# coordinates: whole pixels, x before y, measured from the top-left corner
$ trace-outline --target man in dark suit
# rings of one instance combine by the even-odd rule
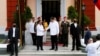
[[[80,35],[81,31],[79,25],[77,24],[77,20],[75,18],[74,21],[71,25],[70,28],[70,33],[72,36],[72,51],[75,50],[75,46],[76,46],[76,50],[79,50],[80,44],[81,46],[80,41]]]
[[[11,56],[14,55],[14,51],[15,53],[15,55],[18,56],[18,43],[20,40],[19,39],[20,33],[19,35],[19,30],[16,26],[16,23],[13,23],[13,26],[9,29],[8,34],[8,40],[10,44],[11,48]]]

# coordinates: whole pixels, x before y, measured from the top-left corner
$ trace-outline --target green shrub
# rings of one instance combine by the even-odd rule
[[[75,8],[73,6],[69,6],[68,11],[68,18],[72,20],[73,20],[73,19],[78,17],[78,13],[77,13]]]

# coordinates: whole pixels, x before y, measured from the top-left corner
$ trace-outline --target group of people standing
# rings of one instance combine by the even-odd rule
[[[30,32],[32,37],[33,45],[37,45],[37,52],[39,49],[43,50],[43,41],[45,44],[46,40],[46,33],[48,29],[50,29],[51,41],[52,45],[51,50],[56,49],[54,50],[58,50],[57,42],[57,38],[59,34],[59,26],[58,22],[57,22],[55,17],[51,17],[51,20],[48,27],[48,23],[44,20],[42,23],[42,17],[39,17],[37,21],[35,23],[35,18],[32,18],[28,24],[28,28],[27,29],[31,30],[28,32]],[[26,23],[26,25],[27,25],[27,24]]]
[[[51,49],[49,50],[53,50],[57,51],[58,49],[58,44],[59,42],[63,44],[63,46],[69,47],[68,46],[68,40],[69,36],[68,38],[69,31],[72,37],[73,42],[72,43],[72,51],[75,50],[75,46],[76,46],[76,50],[81,50],[79,48],[81,45],[80,40],[80,36],[81,30],[79,25],[78,24],[76,19],[74,19],[71,25],[67,19],[67,17],[64,17],[62,22],[62,20],[61,16],[58,21],[57,21],[56,17],[52,17],[50,18],[50,22],[48,26],[48,23],[44,20],[42,20],[42,17],[39,17],[36,22],[34,16],[28,23],[28,27],[25,28],[30,30],[28,31],[30,32],[32,37],[33,45],[37,45],[37,49],[38,51],[40,46],[41,50],[43,50],[43,43],[46,42],[46,34],[48,30],[49,29],[50,29],[51,43]],[[26,25],[27,27],[27,22]]]
[[[81,45],[80,40],[80,36],[81,30],[79,25],[78,24],[76,19],[75,18],[71,24],[70,24],[68,20],[67,21],[67,17],[64,17],[62,20],[61,16],[58,21],[57,21],[56,17],[51,17],[50,19],[49,26],[48,23],[44,20],[42,20],[42,17],[39,17],[37,20],[37,22],[34,17],[32,18],[26,23],[25,28],[26,28],[25,35],[25,43],[27,44],[31,43],[36,46],[37,46],[37,51],[42,50],[43,50],[43,43],[46,43],[47,31],[50,30],[51,43],[51,47],[50,50],[54,50],[57,51],[58,49],[58,44],[59,42],[63,44],[63,46],[69,47],[68,46],[68,40],[69,36],[68,38],[69,33],[69,31],[72,37],[72,51],[73,51],[75,50],[75,46],[76,46],[76,50],[81,50],[79,48]],[[19,33],[19,29],[17,28],[15,23],[14,23],[10,30],[8,32],[8,39],[12,46],[13,47],[14,47],[16,52],[16,56],[18,55],[18,47],[17,45],[20,40],[19,39],[19,35],[20,37]],[[14,48],[11,53],[11,56],[14,54]],[[29,41],[33,40],[32,41],[32,42]],[[33,38],[28,38],[31,37]],[[28,40],[29,39],[31,40]]]

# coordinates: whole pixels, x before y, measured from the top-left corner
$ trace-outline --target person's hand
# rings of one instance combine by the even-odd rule
[[[44,31],[47,31],[45,28]]]
[[[70,34],[70,37],[72,37],[72,34]]]
[[[20,42],[20,39],[18,39],[18,42]]]
[[[59,34],[57,34],[57,37],[59,37]]]
[[[62,35],[62,32],[59,33]]]
[[[10,39],[8,39],[7,41],[8,45],[10,43]]]
[[[10,40],[10,39],[8,39],[7,41],[9,44]]]

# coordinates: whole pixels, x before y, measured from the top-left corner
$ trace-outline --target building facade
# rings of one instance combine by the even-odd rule
[[[100,26],[100,21],[99,23],[100,19],[99,20],[100,16],[100,12],[94,4],[92,0],[4,0],[0,0],[0,8],[1,6],[0,13],[0,34],[5,34],[5,30],[10,28],[14,20],[13,15],[16,10],[16,5],[18,5],[18,1],[21,3],[19,3],[20,5],[20,12],[23,12],[24,10],[24,6],[29,6],[32,12],[33,16],[34,17],[36,18],[42,16],[44,20],[44,18],[46,18],[48,22],[50,19],[48,19],[52,16],[56,16],[57,17],[61,16],[62,17],[66,16],[67,18],[68,8],[70,6],[75,6],[77,10],[78,12],[79,10],[79,14],[81,12],[80,7],[80,2],[84,3],[86,6],[85,14],[90,18],[92,22],[90,26],[90,27],[92,30],[92,34],[95,35],[97,33],[99,33],[100,29],[99,30]],[[82,16],[81,14],[80,16]]]

